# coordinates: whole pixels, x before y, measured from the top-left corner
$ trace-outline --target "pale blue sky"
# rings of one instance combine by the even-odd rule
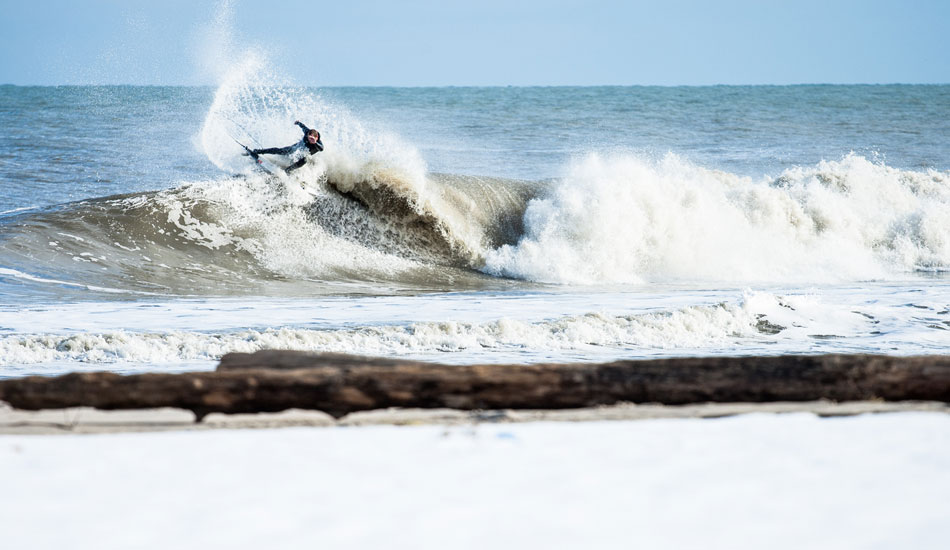
[[[950,1],[940,0],[719,0],[606,1],[602,0],[488,0],[457,2],[442,0],[361,1],[273,0],[234,0],[228,24],[214,24],[221,10],[220,2],[184,0],[0,0],[0,84],[215,84],[215,71],[238,59],[246,49],[264,50],[281,75],[298,85],[348,85],[436,86],[447,85],[666,85],[838,83],[950,83]],[[229,29],[233,47],[223,47],[220,30]]]

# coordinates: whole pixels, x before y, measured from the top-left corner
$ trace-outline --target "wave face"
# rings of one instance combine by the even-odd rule
[[[501,246],[486,255],[485,272],[535,281],[583,284],[675,281],[826,282],[906,277],[909,272],[948,270],[950,259],[950,172],[898,170],[853,154],[838,161],[826,161],[812,167],[787,169],[777,178],[755,179],[698,167],[671,154],[656,162],[635,157],[591,155],[571,166],[564,178],[528,205],[524,219],[525,233],[517,244]]]
[[[8,216],[0,227],[0,246],[4,275],[48,283],[135,292],[186,295],[249,293],[296,294],[322,284],[340,285],[383,282],[393,287],[450,289],[491,285],[491,278],[475,270],[485,251],[518,238],[521,216],[533,187],[519,182],[433,175],[424,179],[424,194],[394,174],[371,170],[358,175],[348,174],[343,183],[325,179],[310,182],[306,191],[296,179],[281,182],[264,176],[191,183],[176,189],[83,201],[44,211]]]

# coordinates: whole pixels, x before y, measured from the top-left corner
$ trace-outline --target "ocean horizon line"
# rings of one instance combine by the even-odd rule
[[[805,83],[773,84],[769,83],[747,84],[571,84],[488,84],[484,85],[472,84],[418,85],[395,85],[375,84],[371,85],[349,84],[292,84],[274,87],[301,88],[348,89],[360,88],[369,89],[501,89],[505,88],[542,89],[561,88],[568,89],[641,88],[662,88],[666,89],[683,88],[784,88],[807,87],[933,87],[950,86],[950,82],[938,83],[893,82],[883,83],[835,83],[813,82]],[[113,88],[217,88],[221,84],[146,84],[124,83],[100,83],[26,84],[4,82],[0,83],[0,87],[27,88],[88,88],[92,87]]]

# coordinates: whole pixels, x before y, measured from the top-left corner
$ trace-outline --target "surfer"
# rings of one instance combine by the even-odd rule
[[[324,150],[319,131],[309,128],[298,120],[293,123],[299,126],[305,134],[300,142],[284,147],[279,147],[248,150],[247,154],[255,158],[259,155],[263,154],[286,155],[293,163],[284,170],[289,173],[303,166],[311,155]]]

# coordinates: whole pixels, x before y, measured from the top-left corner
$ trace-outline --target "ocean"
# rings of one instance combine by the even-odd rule
[[[224,352],[278,348],[415,358],[449,363],[583,361],[681,356],[840,353],[937,354],[950,348],[950,85],[853,85],[666,87],[308,88],[273,83],[250,68],[234,73],[218,87],[0,87],[0,377],[80,371],[169,372],[213,369]],[[321,131],[325,150],[291,176],[268,176],[241,154],[242,147],[284,146],[301,139],[295,119]]]

